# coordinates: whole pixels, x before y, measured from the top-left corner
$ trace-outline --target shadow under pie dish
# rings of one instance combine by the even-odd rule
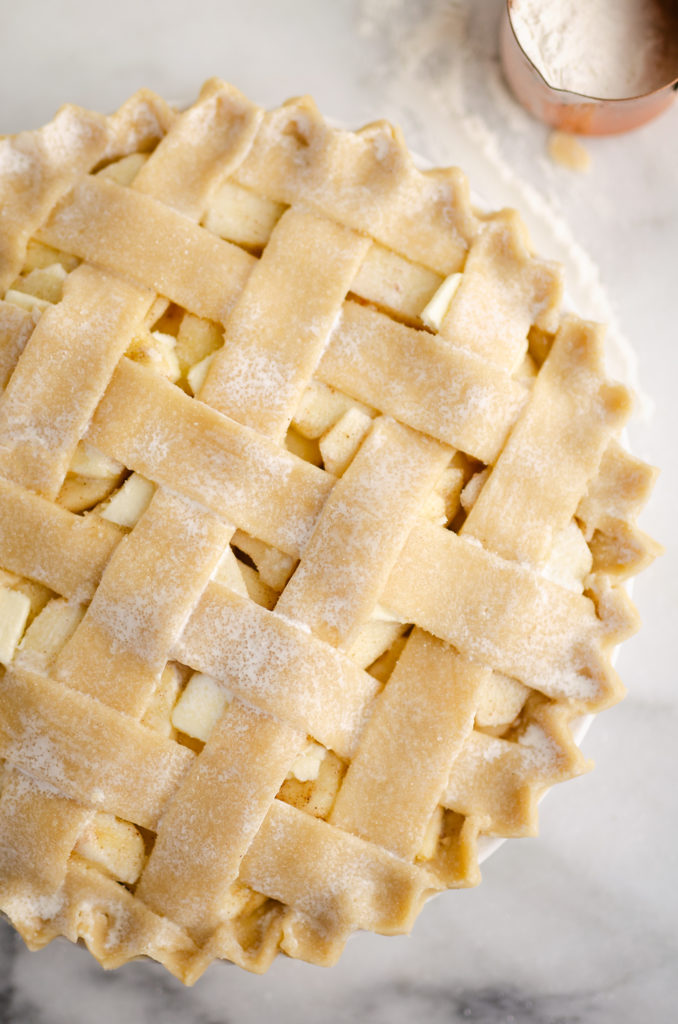
[[[65,106],[45,128],[0,140],[0,656],[0,906],[32,949],[60,935],[83,940],[105,968],[147,954],[189,984],[217,957],[264,972],[278,951],[319,964],[333,963],[352,931],[407,932],[427,895],[479,882],[478,843],[482,837],[533,835],[539,794],[588,768],[570,734],[573,720],[615,704],[624,691],[609,661],[614,646],[635,630],[638,618],[621,584],[658,551],[635,524],[655,471],[627,453],[617,439],[631,408],[628,390],[605,377],[601,327],[561,312],[561,268],[534,255],[517,213],[474,211],[461,171],[416,169],[397,130],[381,122],[352,133],[330,126],[306,98],[265,113],[226,83],[210,80],[193,106],[181,113],[144,90],[109,117]]]

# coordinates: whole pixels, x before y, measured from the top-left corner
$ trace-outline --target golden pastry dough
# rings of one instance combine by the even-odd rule
[[[515,211],[476,216],[458,169],[417,170],[397,130],[382,122],[353,133],[330,127],[307,97],[267,113],[215,78],[184,113],[143,90],[109,118],[67,106],[43,129],[0,140],[0,584],[4,596],[0,693],[0,906],[33,949],[60,935],[83,940],[105,968],[149,955],[190,985],[217,956],[263,972],[278,952],[330,965],[354,930],[406,932],[430,892],[478,883],[478,837],[534,834],[538,797],[550,785],[587,769],[569,731],[573,718],[617,701],[624,691],[610,664],[611,649],[634,630],[638,618],[617,581],[647,564],[659,549],[634,525],[654,475],[614,440],[629,410],[629,393],[605,379],[599,327],[560,314],[561,270],[535,256]]]

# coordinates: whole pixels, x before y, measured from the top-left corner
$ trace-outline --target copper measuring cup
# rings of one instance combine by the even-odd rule
[[[524,52],[515,33],[511,19],[512,0],[507,0],[502,20],[500,35],[500,52],[504,74],[511,89],[523,106],[535,116],[549,125],[567,132],[595,135],[621,133],[640,126],[661,113],[671,105],[678,89],[678,66],[674,78],[664,85],[645,94],[621,99],[600,99],[551,86]],[[678,16],[675,27],[678,33]]]

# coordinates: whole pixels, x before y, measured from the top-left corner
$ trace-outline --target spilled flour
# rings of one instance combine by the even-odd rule
[[[400,124],[411,147],[435,164],[457,164],[466,171],[473,187],[490,207],[513,206],[519,209],[529,229],[536,250],[545,257],[560,261],[565,267],[568,304],[582,316],[607,323],[607,361],[609,374],[634,388],[642,411],[647,415],[651,407],[638,386],[636,354],[621,331],[601,280],[599,268],[574,234],[563,212],[559,193],[579,188],[583,203],[592,201],[581,183],[563,185],[562,173],[542,155],[548,130],[528,115],[512,98],[503,81],[498,58],[499,23],[504,5],[499,0],[404,0],[356,0],[358,32],[374,46],[375,58],[366,74],[366,86],[387,115]]]

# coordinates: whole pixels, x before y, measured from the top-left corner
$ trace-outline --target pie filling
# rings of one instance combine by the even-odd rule
[[[588,768],[570,733],[572,720],[614,704],[623,692],[609,655],[638,625],[622,582],[650,562],[658,547],[634,525],[655,475],[616,440],[630,409],[630,393],[605,377],[601,327],[561,313],[561,268],[535,256],[516,212],[477,213],[458,169],[416,170],[398,131],[382,121],[354,133],[331,128],[306,97],[265,113],[223,81],[210,80],[190,109],[178,113],[153,93],[140,91],[110,118],[67,106],[45,128],[0,140],[0,852],[0,906],[33,949],[60,935],[83,940],[106,968],[147,954],[189,984],[217,957],[263,972],[279,951],[320,964],[333,963],[353,930],[403,933],[431,892],[478,883],[478,837],[533,835],[540,793]]]

